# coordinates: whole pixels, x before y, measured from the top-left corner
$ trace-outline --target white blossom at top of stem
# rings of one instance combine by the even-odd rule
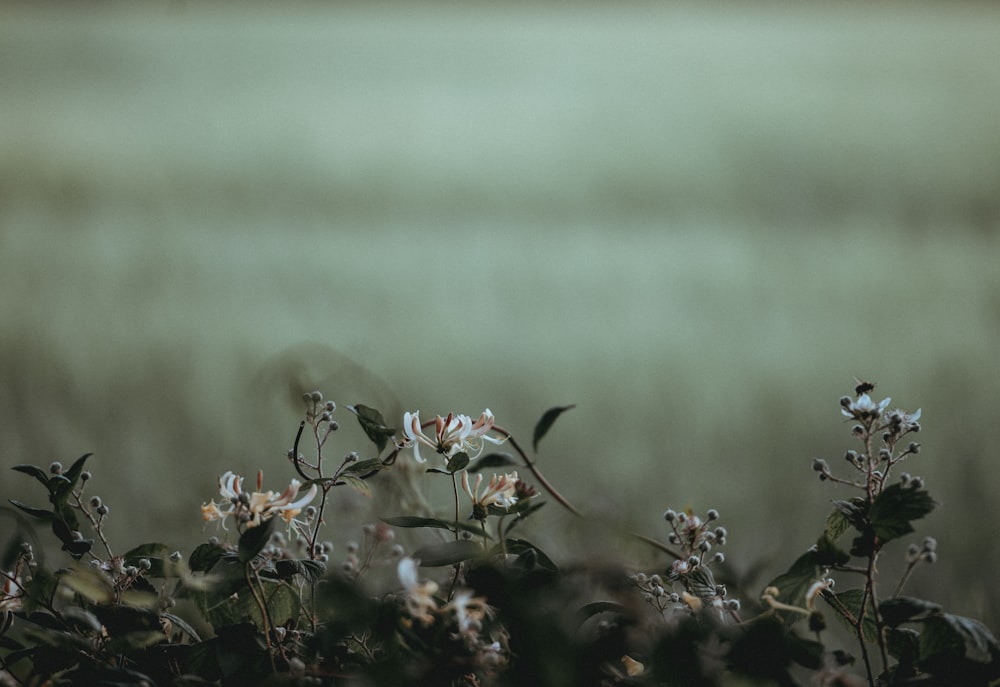
[[[420,455],[419,447],[421,443],[447,459],[461,452],[467,453],[471,459],[477,457],[481,454],[486,441],[498,445],[505,441],[507,437],[490,435],[494,425],[494,417],[490,409],[486,409],[475,422],[468,415],[456,415],[450,412],[446,417],[436,416],[434,423],[434,433],[432,437],[424,433],[418,411],[404,413],[402,432],[404,436],[404,446],[413,448],[414,456],[417,461],[422,463],[427,460]]]
[[[262,473],[258,472],[258,491],[246,492],[243,488],[243,478],[228,470],[219,480],[219,490],[223,500],[217,504],[213,500],[201,506],[202,515],[205,522],[219,520],[224,528],[226,519],[231,515],[247,527],[255,527],[275,515],[280,515],[290,526],[302,509],[312,501],[317,492],[317,487],[314,483],[305,494],[299,497],[301,483],[294,478],[283,492],[262,491]]]

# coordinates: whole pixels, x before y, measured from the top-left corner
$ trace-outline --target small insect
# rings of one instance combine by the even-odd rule
[[[855,377],[856,386],[855,387],[855,393],[859,396],[870,392],[874,390],[876,386],[874,382],[867,381],[859,379]]]

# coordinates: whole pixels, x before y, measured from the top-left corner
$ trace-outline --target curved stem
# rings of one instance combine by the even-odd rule
[[[565,508],[578,517],[583,517],[583,514],[553,487],[539,470],[535,464],[517,442],[511,433],[500,427],[494,425],[492,429],[507,438],[511,445],[521,457],[525,465],[543,488]]]

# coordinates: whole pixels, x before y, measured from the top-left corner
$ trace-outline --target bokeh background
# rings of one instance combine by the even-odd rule
[[[836,467],[851,438],[837,403],[860,375],[904,408],[923,407],[923,452],[905,468],[924,477],[942,505],[919,529],[940,539],[938,567],[916,575],[910,590],[997,625],[998,442],[1000,307],[1000,8],[990,4],[787,5],[783,4],[370,4],[24,4],[0,6],[0,494],[33,503],[45,499],[31,479],[5,469],[17,463],[72,459],[92,450],[93,489],[111,505],[110,534],[120,550],[153,538],[186,548],[205,538],[198,510],[223,470],[264,471],[267,484],[278,489],[293,475],[283,457],[297,429],[303,391],[319,388],[340,404],[363,402],[398,418],[403,409],[477,414],[486,406],[527,445],[537,416],[552,405],[576,403],[542,443],[538,462],[552,480],[587,513],[661,537],[665,507],[719,508],[730,531],[729,559],[764,583],[814,541],[833,500],[850,493],[816,481],[810,460],[824,456]],[[569,533],[598,540],[597,525],[574,523],[551,505],[532,535],[558,550]],[[356,538],[358,524],[392,506],[344,494],[330,522]],[[370,450],[342,408],[342,430],[326,451]],[[903,553],[901,544],[885,555],[888,570]]]

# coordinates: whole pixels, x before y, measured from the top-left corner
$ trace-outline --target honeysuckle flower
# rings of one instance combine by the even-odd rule
[[[418,411],[404,413],[402,430],[404,437],[403,446],[412,447],[415,459],[420,463],[427,462],[419,453],[419,445],[422,444],[448,459],[460,452],[466,452],[472,459],[481,454],[486,441],[498,445],[505,441],[507,437],[496,437],[489,434],[494,425],[494,416],[487,407],[477,420],[473,421],[469,416],[450,413],[445,417],[436,416],[434,437],[430,437],[424,434]]]
[[[420,582],[417,574],[416,561],[409,557],[403,557],[397,565],[397,574],[405,592],[405,602],[407,611],[411,617],[426,626],[434,622],[434,614],[437,610],[437,601],[434,595],[438,590],[438,585],[431,580]]]
[[[850,397],[844,397],[841,401],[841,413],[846,417],[856,419],[860,421],[871,418],[872,419],[880,416],[884,412],[891,400],[888,397],[876,404],[868,394],[861,394],[855,399],[850,399]]]
[[[460,589],[455,594],[451,601],[440,610],[445,611],[453,611],[460,635],[476,638],[481,627],[482,621],[491,612],[486,603],[485,597],[474,597],[472,591],[465,589]]]
[[[225,520],[231,515],[247,527],[255,527],[276,515],[282,517],[290,527],[305,506],[311,502],[317,493],[317,487],[314,483],[305,494],[299,497],[301,483],[294,478],[283,492],[262,491],[262,472],[257,472],[257,491],[247,493],[243,488],[243,478],[228,470],[219,480],[219,491],[224,501],[217,504],[213,500],[201,506],[202,516],[206,523],[218,520],[225,530]]]
[[[462,470],[462,484],[463,488],[470,498],[473,505],[473,518],[481,520],[485,519],[489,506],[495,506],[506,509],[517,503],[517,483],[520,481],[516,472],[500,475],[493,474],[482,493],[479,491],[483,481],[483,474],[477,474],[474,487],[470,484],[468,470]]]

